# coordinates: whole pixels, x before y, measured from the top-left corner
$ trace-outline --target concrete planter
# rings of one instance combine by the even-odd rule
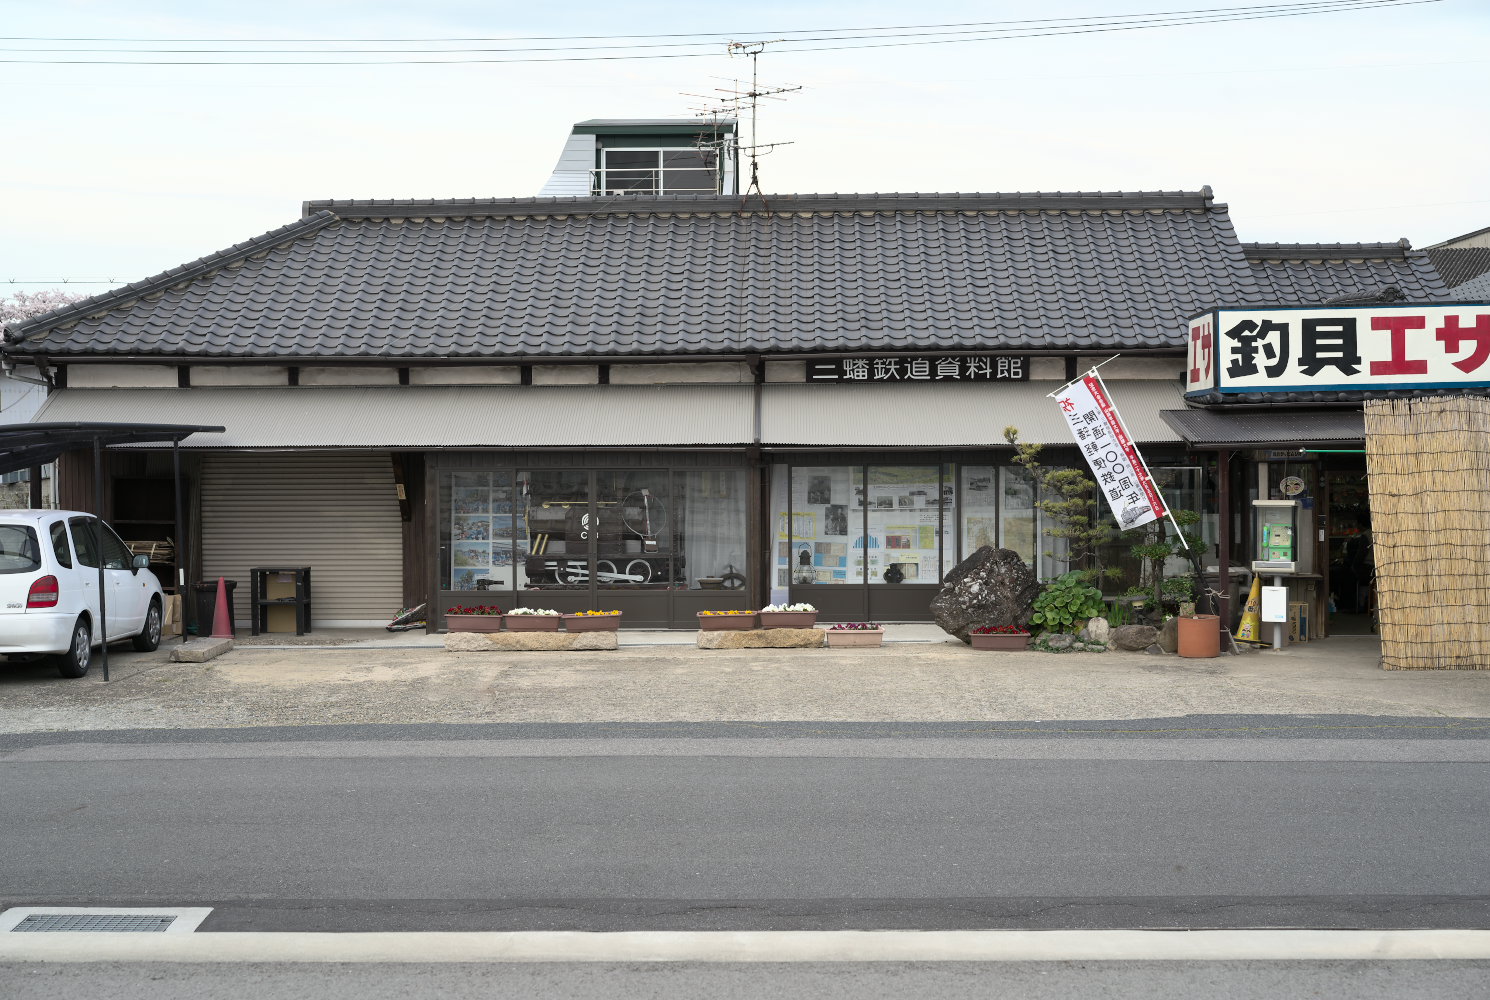
[[[486,615],[446,614],[447,630],[453,632],[501,632],[504,616],[497,614]]]
[[[562,619],[560,615],[509,615],[505,616],[506,627],[510,631],[557,631]]]
[[[788,612],[759,612],[759,620],[762,628],[812,628],[816,623],[819,612]]]
[[[969,635],[973,648],[979,650],[1023,651],[1028,649],[1031,637],[1028,633],[980,634],[974,633]]]
[[[831,648],[876,647],[882,646],[884,630],[882,629],[826,630],[826,638],[827,646]]]
[[[737,630],[748,630],[756,627],[758,615],[754,613],[743,614],[711,615],[700,612],[697,616],[700,629],[706,631]]]
[[[567,632],[577,632],[612,631],[618,630],[622,618],[622,614],[592,615],[567,614],[562,617]]]

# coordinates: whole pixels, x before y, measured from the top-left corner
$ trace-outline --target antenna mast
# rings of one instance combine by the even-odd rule
[[[759,102],[763,99],[782,100],[778,95],[802,90],[802,85],[761,89],[758,73],[758,58],[768,45],[783,39],[741,42],[733,41],[727,45],[730,56],[745,55],[751,57],[751,82],[748,90],[740,90],[737,82],[735,88],[715,88],[726,97],[704,99],[719,102],[717,107],[705,109],[704,114],[718,114],[728,111],[737,114],[748,107],[750,137],[748,144],[736,147],[737,153],[743,153],[749,158],[750,172],[749,182],[742,193],[748,195],[752,189],[763,197],[758,174],[758,159],[780,146],[793,144],[789,142],[763,144],[758,141],[758,116]]]

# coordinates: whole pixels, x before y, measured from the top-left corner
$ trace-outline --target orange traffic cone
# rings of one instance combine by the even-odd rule
[[[228,602],[225,578],[220,577],[218,582],[213,627],[211,638],[231,638],[233,634],[233,623]]]

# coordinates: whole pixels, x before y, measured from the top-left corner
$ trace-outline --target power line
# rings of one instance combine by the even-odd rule
[[[694,32],[602,35],[436,37],[422,38],[315,38],[311,39],[251,38],[74,37],[62,36],[0,36],[0,41],[121,42],[259,44],[362,43],[417,43],[552,41],[583,41],[644,38],[706,38],[713,39],[767,35],[806,35],[827,32],[883,32],[946,28],[984,28],[1002,25],[1058,24],[1064,22],[1092,23],[1138,17],[1158,17],[1306,8],[1325,8],[1347,6],[1359,0],[1313,0],[1306,2],[1103,15],[1062,18],[1009,19],[997,21],[803,29],[780,29],[769,31],[706,31]]]
[[[922,33],[940,36],[952,34],[977,36],[886,41],[880,39],[917,39],[917,35],[891,34],[788,39],[783,52],[812,52],[1012,40],[1028,38],[1104,33],[1303,16],[1436,3],[1443,0],[1346,0],[1322,4],[1292,5],[1282,11],[1273,7],[1225,8],[1242,14],[1156,17],[1133,22],[1085,21],[1040,31],[1021,31],[1017,29],[989,29],[998,33],[933,31]],[[522,58],[275,60],[210,60],[0,59],[0,64],[188,66],[345,66],[368,65],[447,65],[566,62],[696,58],[719,55],[713,47],[697,52]],[[581,51],[588,49],[621,49],[700,46],[706,43],[672,43],[623,46],[557,47],[481,50],[411,50],[437,55],[444,51],[454,54],[465,51],[500,52]],[[868,44],[800,46],[805,41],[854,41]],[[296,55],[296,50],[282,50],[284,55]],[[301,50],[313,55],[327,50]]]

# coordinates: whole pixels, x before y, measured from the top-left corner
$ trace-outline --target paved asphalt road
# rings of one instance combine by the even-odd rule
[[[1483,849],[1490,740],[1486,721],[1319,717],[1203,717],[1123,723],[644,725],[346,727],[9,735],[0,739],[0,816],[8,841],[2,904],[212,905],[207,930],[718,929],[1200,927],[1490,927],[1490,868]]]

